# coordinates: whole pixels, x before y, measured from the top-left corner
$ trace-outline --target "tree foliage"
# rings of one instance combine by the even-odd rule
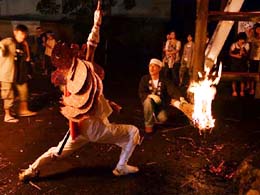
[[[36,10],[43,14],[49,14],[53,15],[59,13],[60,7],[60,5],[56,3],[56,0],[41,0],[37,3]]]
[[[85,13],[91,11],[93,9],[94,5],[94,4],[93,0],[67,0],[63,2],[62,9],[62,13],[67,14],[73,14],[80,15],[85,12]]]
[[[43,14],[54,14],[61,13],[71,15],[76,15],[80,16],[85,15],[91,15],[94,11],[97,0],[62,0],[62,5],[58,4],[57,4],[56,0],[40,0],[37,5],[36,10]],[[102,0],[102,4],[103,10],[109,13],[110,13],[111,7],[112,6],[116,5],[118,2],[118,0]],[[123,5],[124,9],[131,9],[136,6],[135,1],[137,0],[123,0]]]

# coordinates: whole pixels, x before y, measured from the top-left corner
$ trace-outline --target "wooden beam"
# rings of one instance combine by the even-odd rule
[[[259,22],[260,20],[260,12],[232,12],[214,11],[209,11],[208,16],[208,20],[211,21],[225,20],[238,21],[248,21]]]
[[[222,72],[221,79],[226,80],[239,80],[247,78],[248,80],[248,78],[253,79],[258,82],[260,81],[260,73],[256,73],[240,72]]]
[[[256,73],[240,72],[222,72],[221,79],[221,80],[228,81],[241,81],[243,79],[253,79],[256,83],[255,90],[255,94],[254,98],[256,99],[260,99],[260,73]]]
[[[197,0],[196,19],[195,39],[195,43],[194,50],[196,51],[193,57],[192,64],[194,65],[193,68],[193,80],[195,80],[195,82],[198,78],[198,72],[202,72],[204,66],[206,42],[207,25],[208,11],[208,6],[209,0]]]

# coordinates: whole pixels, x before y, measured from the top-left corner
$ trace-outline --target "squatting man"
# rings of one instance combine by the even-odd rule
[[[163,63],[158,59],[152,58],[149,63],[149,74],[143,76],[139,83],[139,96],[143,105],[144,120],[145,130],[146,133],[152,133],[154,130],[154,126],[156,122],[165,122],[167,119],[167,114],[166,109],[168,105],[168,97],[172,98],[171,99],[171,104],[182,111],[182,106],[179,105],[188,104],[182,96],[180,91],[177,86],[174,85],[173,82],[163,76],[160,73],[163,67]]]

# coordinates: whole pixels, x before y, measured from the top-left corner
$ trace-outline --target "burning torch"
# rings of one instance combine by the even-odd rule
[[[215,85],[219,83],[221,77],[222,69],[222,63],[220,63],[218,70],[212,70],[206,66],[205,70],[205,74],[199,73],[199,81],[193,82],[189,85],[188,92],[193,93],[193,104],[189,103],[183,99],[177,100],[173,99],[170,104],[175,107],[184,113],[193,124],[197,128],[199,129],[199,134],[203,134],[201,133],[209,130],[211,132],[215,124],[215,120],[212,116],[211,108],[212,102],[215,97],[216,91]]]

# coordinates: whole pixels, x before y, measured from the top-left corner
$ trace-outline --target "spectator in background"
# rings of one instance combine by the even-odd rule
[[[165,56],[163,60],[164,64],[164,69],[165,76],[171,80],[177,87],[179,84],[179,77],[180,59],[180,54],[179,54],[181,47],[181,43],[180,41],[176,39],[176,33],[173,31],[171,31],[167,37],[167,39],[164,50],[165,52]]]
[[[240,32],[237,37],[237,41],[232,44],[229,51],[231,67],[230,70],[233,72],[246,72],[247,70],[247,59],[249,51],[250,48],[249,43],[245,42],[247,41],[247,37],[246,33],[242,32]],[[241,80],[240,83],[240,96],[244,96],[245,82],[245,80]],[[237,86],[236,81],[233,81],[232,84],[232,96],[237,96]]]
[[[37,43],[37,50],[36,54],[38,61],[39,59],[40,67],[43,68],[44,66],[44,58],[45,46],[46,38],[47,40],[46,34],[40,26],[36,28],[37,35],[36,39]]]
[[[28,28],[24,25],[20,24],[18,24],[13,31],[13,37],[6,38],[0,41],[0,73],[1,95],[2,100],[3,98],[4,113],[5,111],[4,117],[4,121],[10,123],[15,123],[19,121],[18,119],[14,117],[12,112],[11,111],[12,108],[14,103],[14,96],[13,85],[16,80],[16,76],[17,71],[16,67],[17,61],[22,53],[22,49],[23,47],[18,48],[19,44],[21,46],[25,40],[27,36],[28,32]]]
[[[16,63],[17,73],[15,85],[18,92],[19,98],[19,111],[18,109],[19,116],[33,116],[37,114],[36,112],[33,112],[28,109],[28,100],[29,94],[28,85],[28,81],[31,77],[31,66],[30,62],[31,60],[30,53],[30,49],[27,41],[26,40],[21,43],[17,44],[17,50],[18,48],[20,52],[19,55],[18,54],[16,58],[17,58]]]
[[[50,75],[52,70],[53,70],[54,67],[53,66],[51,59],[52,52],[54,47],[56,43],[56,38],[55,40],[54,33],[52,31],[48,31],[46,32],[47,38],[45,45],[45,60],[44,71],[44,75]]]
[[[253,28],[253,33],[249,38],[250,45],[251,49],[250,48],[249,63],[249,72],[260,72],[260,23],[256,23]],[[250,89],[249,93],[250,95],[254,95],[255,93],[255,82],[254,80],[250,80],[250,85],[248,86]]]
[[[187,38],[187,42],[184,46],[184,48],[181,60],[181,64],[179,73],[179,77],[180,81],[179,86],[184,86],[189,84],[189,81],[192,75],[192,59],[194,50],[194,46],[193,37],[191,34],[188,34]]]
[[[163,68],[166,62],[166,44],[169,39],[170,39],[170,35],[168,33],[166,36],[166,40],[167,41],[163,42],[162,52],[163,66]]]

